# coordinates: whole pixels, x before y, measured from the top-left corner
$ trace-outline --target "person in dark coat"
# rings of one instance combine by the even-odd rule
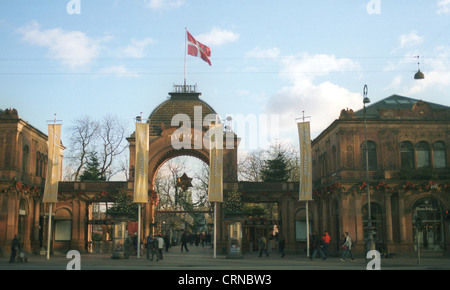
[[[181,238],[181,252],[183,252],[183,246],[186,250],[187,253],[189,251],[187,247],[187,239],[188,239],[185,231],[183,231]]]
[[[279,250],[281,254],[281,257],[284,257],[285,255],[285,243],[286,241],[284,235],[280,232],[278,239],[279,245]]]
[[[317,253],[319,253],[319,254],[323,260],[324,256],[322,250],[322,239],[319,238],[316,231],[313,232],[312,241],[312,254],[310,258],[312,260],[314,259]]]
[[[15,262],[15,258],[17,254],[20,249],[20,244],[19,240],[18,235],[15,235],[11,243],[11,254],[9,263],[13,263]]]

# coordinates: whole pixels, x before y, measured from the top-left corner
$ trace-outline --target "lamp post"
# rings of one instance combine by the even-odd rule
[[[368,238],[367,236],[366,251],[375,250],[375,244],[373,241],[373,236],[371,216],[371,208],[369,178],[369,164],[367,140],[367,127],[366,108],[366,104],[370,103],[370,99],[367,97],[368,89],[367,85],[364,85],[363,94],[363,113],[364,121],[365,143],[365,157],[366,161],[365,164],[366,170],[367,204],[368,223],[367,228],[367,232]]]

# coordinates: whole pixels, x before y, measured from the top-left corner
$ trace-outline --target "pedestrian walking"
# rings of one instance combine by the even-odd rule
[[[157,238],[155,237],[151,242],[151,250],[152,256],[151,261],[153,261],[154,256],[156,256],[156,260],[159,261],[159,255],[158,251],[159,247],[159,242]]]
[[[159,259],[161,259],[162,261],[163,257],[164,241],[164,239],[160,236],[162,235],[158,235],[157,239],[158,241],[158,251]]]
[[[170,239],[167,233],[166,233],[164,237],[165,251],[168,252],[170,245]]]
[[[322,259],[324,260],[326,259],[328,255],[328,251],[331,238],[329,235],[328,231],[325,231],[322,237],[322,245],[323,245],[322,249],[323,257]]]
[[[343,245],[342,244],[343,251],[342,258],[341,256],[340,261],[345,262],[346,257],[349,252],[350,254],[351,260],[354,261],[355,261],[354,257],[353,256],[351,248],[353,243],[351,238],[347,231],[346,233],[345,231],[345,237]]]
[[[279,250],[281,254],[281,257],[284,257],[285,255],[285,239],[284,235],[280,232],[278,239],[279,241]]]
[[[311,246],[313,251],[311,256],[310,258],[312,261],[319,252],[320,257],[323,259],[324,257],[321,246],[322,246],[321,240],[318,236],[316,231],[314,231],[313,234],[312,238],[312,242]]]
[[[137,232],[135,232],[132,239],[133,251],[133,255],[137,255],[138,251],[137,244],[138,244],[137,242],[138,238],[137,236]]]
[[[259,252],[259,257],[261,257],[263,252],[265,253],[268,258],[269,254],[267,250],[267,241],[265,237],[264,236],[260,237],[260,238],[258,242]]]
[[[152,250],[152,240],[153,240],[151,235],[148,235],[146,238],[146,243],[145,247],[146,245],[147,255],[147,259],[150,259],[150,254]]]
[[[15,262],[15,258],[20,249],[20,244],[19,240],[18,235],[15,235],[12,241],[11,242],[11,254],[9,263],[13,263]]]
[[[190,252],[189,251],[187,247],[187,242],[188,238],[186,233],[184,230],[181,236],[181,252],[183,252],[183,247],[185,248],[186,252]]]

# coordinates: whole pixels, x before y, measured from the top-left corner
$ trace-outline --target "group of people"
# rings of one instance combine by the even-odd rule
[[[326,230],[320,238],[315,230],[311,239],[310,256],[311,261],[316,257],[317,253],[323,260],[327,259],[328,255],[328,250],[331,238]],[[346,231],[342,238],[342,243],[341,247],[343,251],[339,261],[345,262],[347,255],[350,254],[351,260],[356,261],[353,255],[351,249],[353,245],[353,240]]]
[[[165,248],[167,253],[168,249],[168,245],[167,242],[161,235],[157,235],[153,237],[154,236],[150,235],[146,237],[146,241],[145,246],[147,250],[147,259],[153,261],[153,260],[156,255],[156,261],[162,260],[163,258],[163,251]],[[150,255],[151,253],[151,257],[150,259]]]
[[[261,257],[264,252],[268,258],[269,254],[269,250],[270,246],[265,236],[261,236],[258,241],[259,258],[260,257]],[[284,257],[285,255],[285,239],[284,235],[280,232],[279,232],[277,237],[278,243],[279,252],[281,253],[281,257]]]

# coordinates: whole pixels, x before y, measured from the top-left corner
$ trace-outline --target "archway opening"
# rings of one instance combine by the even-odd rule
[[[154,210],[154,234],[160,234],[166,238],[166,242],[169,241],[171,245],[178,245],[183,231],[187,232],[191,242],[197,245],[207,245],[211,243],[211,238],[213,231],[213,217],[212,206],[208,200],[208,192],[209,166],[202,160],[196,157],[188,156],[183,155],[171,158],[163,162],[157,171],[153,180],[153,186],[159,195],[159,201]]]

